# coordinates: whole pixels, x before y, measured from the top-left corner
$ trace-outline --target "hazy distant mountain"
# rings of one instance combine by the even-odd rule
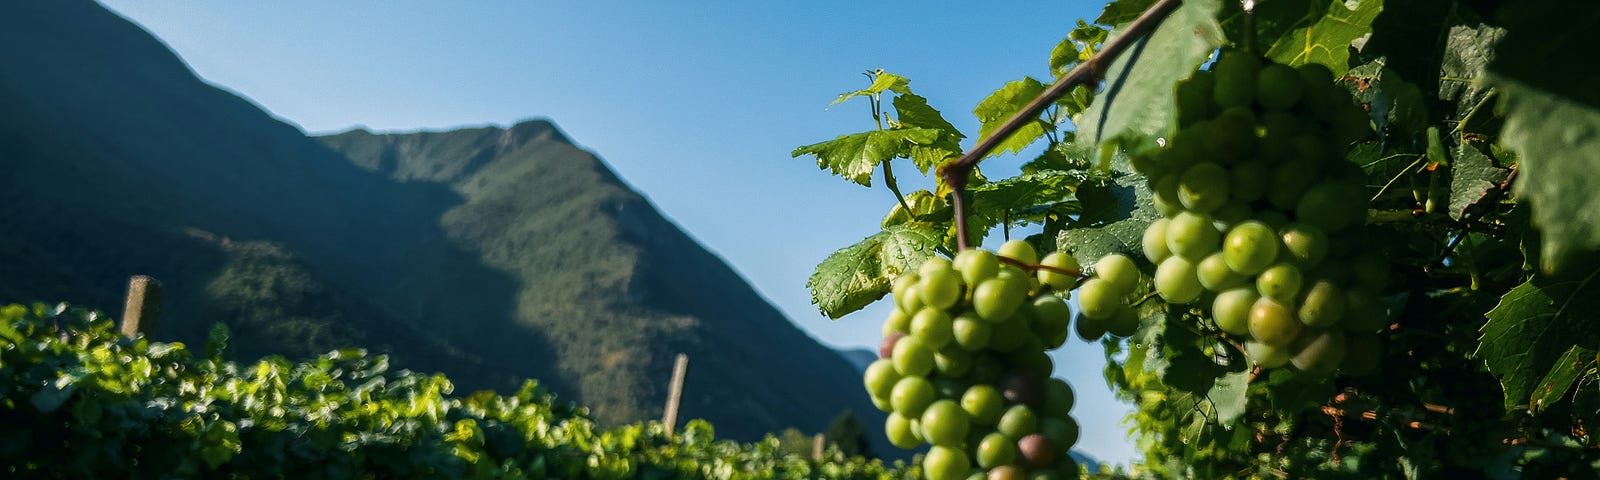
[[[878,352],[859,348],[857,349],[847,349],[839,350],[839,353],[844,357],[855,367],[858,372],[864,373],[871,363],[879,358]]]
[[[723,435],[746,439],[790,426],[814,433],[847,407],[876,431],[884,418],[868,403],[853,365],[803,334],[722,262],[668,221],[593,155],[574,146],[548,121],[527,121],[511,127],[394,134],[354,131],[314,140],[237,96],[202,82],[159,40],[90,0],[0,2],[0,167],[0,301],[69,300],[116,312],[129,274],[153,274],[169,287],[160,338],[198,342],[214,320],[231,324],[241,357],[275,353],[301,357],[352,344],[393,353],[399,366],[448,373],[463,389],[511,386],[530,376],[610,422],[658,417],[674,355],[684,351],[692,359],[680,418],[709,418]]]

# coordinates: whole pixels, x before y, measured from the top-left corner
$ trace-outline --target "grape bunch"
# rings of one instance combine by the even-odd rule
[[[1387,323],[1387,312],[1379,294],[1389,274],[1384,258],[1363,246],[1367,203],[1364,172],[1346,157],[1346,146],[1371,132],[1366,114],[1333,80],[1333,72],[1318,64],[1295,67],[1265,61],[1242,51],[1225,51],[1209,71],[1201,71],[1176,87],[1179,129],[1159,151],[1134,156],[1134,168],[1150,180],[1154,205],[1163,217],[1150,224],[1141,241],[1144,256],[1156,266],[1152,278],[1154,290],[1167,304],[1192,306],[1231,338],[1242,340],[1246,355],[1258,366],[1274,368],[1290,364],[1303,372],[1360,374],[1375,367],[1380,342],[1376,335]],[[1096,275],[1079,289],[1084,316],[1115,324],[1138,276],[1132,260],[1112,255],[1097,262]]]
[[[977,249],[963,250],[952,261],[936,257],[897,279],[892,289],[896,308],[885,321],[880,356],[864,373],[864,383],[875,405],[889,414],[885,430],[891,443],[906,450],[930,443],[921,468],[929,480],[1050,478],[1078,476],[1078,466],[1066,453],[1079,437],[1079,426],[1069,415],[1075,396],[1067,382],[1051,377],[1053,362],[1046,352],[1062,345],[1067,339],[1071,313],[1063,298],[1077,283],[1078,262],[1063,253],[1051,253],[1040,260],[1035,249],[1025,241],[1006,241],[997,254]],[[1036,269],[1032,275],[1023,266]]]

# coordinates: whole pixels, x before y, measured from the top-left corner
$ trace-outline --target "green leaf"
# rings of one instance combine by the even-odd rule
[[[1352,43],[1372,32],[1372,24],[1384,7],[1382,0],[1333,0],[1322,2],[1327,5],[1325,11],[1312,13],[1298,22],[1285,34],[1272,44],[1266,53],[1267,57],[1278,62],[1296,66],[1305,64],[1318,63],[1328,67],[1337,75],[1349,70],[1349,49]]]
[[[1215,407],[1217,415],[1217,422],[1227,426],[1242,417],[1246,410],[1248,385],[1250,378],[1250,373],[1247,369],[1225,374],[1218,378],[1211,390],[1207,393],[1207,397]]]
[[[1488,90],[1480,81],[1487,65],[1494,59],[1494,47],[1505,34],[1505,30],[1482,24],[1473,27],[1458,25],[1451,27],[1446,39],[1446,45],[1440,67],[1439,99],[1456,105],[1456,111],[1450,120],[1458,122],[1473,114],[1488,95]],[[1486,120],[1490,117],[1489,112],[1483,112],[1479,119]],[[1466,132],[1474,131],[1462,126],[1457,129]]]
[[[906,272],[913,271],[943,245],[943,231],[922,223],[908,223],[889,227],[851,246],[836,251],[819,265],[807,284],[812,291],[812,300],[823,314],[834,320],[860,309],[889,293],[893,279]]]
[[[909,85],[909,80],[904,77],[883,71],[880,69],[870,73],[874,81],[867,89],[848,92],[839,95],[829,106],[837,105],[857,96],[868,96],[880,94],[885,91],[892,91],[899,94],[910,94]]]
[[[833,140],[799,147],[791,152],[793,158],[808,154],[816,157],[819,168],[829,170],[834,174],[864,186],[870,186],[871,177],[877,165],[894,158],[910,156],[911,146],[932,144],[939,136],[939,130],[923,128],[911,128],[896,130],[878,130],[840,136]]]
[[[1595,188],[1600,182],[1600,149],[1600,108],[1572,101],[1557,93],[1541,90],[1508,78],[1495,76],[1495,83],[1502,96],[1499,106],[1505,118],[1500,141],[1518,154],[1520,173],[1515,186],[1517,194],[1531,205],[1534,225],[1543,233],[1541,268],[1548,273],[1558,271],[1571,256],[1580,251],[1600,248],[1600,191]]]
[[[1548,373],[1534,389],[1529,402],[1530,410],[1534,413],[1539,413],[1550,406],[1559,402],[1571,388],[1574,382],[1589,371],[1594,365],[1596,358],[1596,350],[1574,345],[1558,359]]]
[[[1025,77],[1021,80],[1009,82],[979,103],[973,112],[981,123],[979,137],[980,141],[987,138],[1004,123],[1043,93],[1046,88],[1044,84],[1030,77]],[[1036,119],[1018,130],[998,145],[988,156],[994,156],[1006,151],[1019,152],[1033,142],[1043,136],[1049,125],[1042,120]]]
[[[1094,102],[1079,118],[1077,139],[1097,145],[1110,141],[1136,140],[1165,135],[1174,123],[1174,85],[1192,74],[1225,39],[1216,20],[1220,0],[1195,0],[1183,3],[1148,36],[1136,42],[1113,62],[1107,71],[1105,86]],[[1123,32],[1113,32],[1113,38]]]
[[[943,163],[946,159],[959,156],[962,152],[959,142],[966,137],[944,118],[939,111],[929,106],[926,99],[915,94],[905,93],[895,97],[893,103],[902,127],[933,129],[938,131],[938,135],[933,141],[926,144],[913,144],[908,156],[922,173],[926,174],[930,168]]]
[[[914,221],[945,223],[949,221],[953,213],[952,208],[945,197],[937,196],[926,190],[918,190],[906,195],[905,200],[911,211],[907,212],[900,202],[895,203],[890,212],[882,221],[881,226],[886,228]]]
[[[1488,321],[1483,328],[1479,346],[1474,356],[1485,360],[1490,373],[1499,379],[1505,394],[1505,407],[1510,409],[1535,407],[1528,402],[1536,393],[1536,385],[1558,366],[1558,358],[1576,346],[1595,350],[1600,334],[1600,326],[1593,321],[1594,312],[1600,311],[1600,269],[1592,262],[1586,262],[1587,271],[1580,276],[1554,276],[1538,275],[1506,293],[1495,307],[1487,313]]]
[[[1064,230],[1058,235],[1056,248],[1069,253],[1082,264],[1087,265],[1110,253],[1120,253],[1142,258],[1141,244],[1144,230],[1161,215],[1153,208],[1150,192],[1142,176],[1127,174],[1118,174],[1113,181],[1105,184],[1084,183],[1078,187],[1077,195],[1084,209],[1078,226]]]
[[[1157,1],[1155,0],[1120,0],[1109,3],[1105,6],[1100,16],[1095,20],[1096,24],[1111,26],[1120,26],[1135,19]]]
[[[1019,211],[1040,205],[1055,204],[1071,199],[1078,185],[1084,179],[1080,173],[1059,171],[1048,171],[1038,173],[1026,174],[976,186],[969,189],[972,209],[970,214],[998,222],[1009,212]]]
[[[1507,171],[1496,166],[1492,160],[1468,144],[1461,144],[1450,167],[1451,176],[1449,213],[1452,218],[1460,219],[1466,209],[1480,200],[1491,189],[1498,185],[1507,176]]]

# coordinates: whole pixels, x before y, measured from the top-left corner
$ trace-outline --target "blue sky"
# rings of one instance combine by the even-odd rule
[[[833,251],[873,233],[894,200],[885,188],[863,188],[818,170],[812,160],[789,158],[792,148],[871,128],[867,105],[860,101],[824,108],[838,93],[865,87],[864,71],[879,68],[911,78],[911,86],[959,128],[974,137],[978,127],[971,108],[1003,83],[1026,76],[1048,78],[1047,55],[1079,19],[1097,16],[1101,2],[997,1],[993,2],[845,1],[776,2],[728,0],[694,2],[588,1],[494,1],[472,2],[282,0],[273,2],[101,0],[167,42],[201,77],[246,96],[277,116],[315,134],[362,126],[376,130],[445,129],[549,117],[579,144],[594,151],[675,222],[729,262],[765,296],[814,337],[832,346],[875,348],[887,301],[838,321],[826,320],[811,305],[805,283],[815,265]],[[1057,376],[1069,380],[1081,398],[1073,414],[1084,427],[1078,449],[1103,460],[1124,463],[1135,455],[1120,422],[1129,407],[1113,400],[1101,373],[1104,365],[1100,347],[1075,340],[1056,352]],[[990,177],[1014,175],[1020,158],[999,156],[984,163]],[[905,163],[899,175],[906,191],[930,185]]]

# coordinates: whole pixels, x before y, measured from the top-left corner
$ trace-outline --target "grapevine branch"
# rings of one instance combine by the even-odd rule
[[[991,134],[958,159],[939,167],[939,175],[954,193],[953,202],[958,245],[961,250],[970,248],[966,218],[966,185],[971,172],[978,162],[1019,129],[1038,118],[1049,106],[1077,86],[1098,83],[1103,79],[1106,67],[1127,48],[1154,28],[1180,5],[1181,0],[1160,0],[1127,25],[1123,34],[1105,44],[1101,50],[1088,60],[1080,63],[1060,78],[1043,93],[1010,118]]]

